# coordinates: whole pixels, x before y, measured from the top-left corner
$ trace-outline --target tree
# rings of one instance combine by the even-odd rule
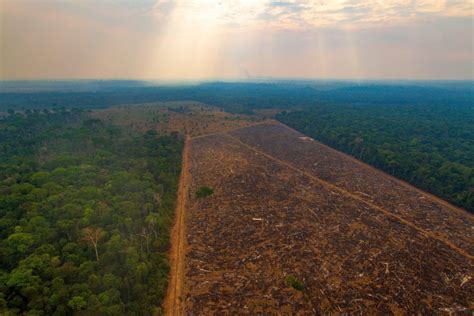
[[[86,303],[86,302],[82,296],[74,296],[73,298],[69,300],[67,305],[73,310],[75,311],[79,311],[85,308],[87,304]]]
[[[84,238],[83,239],[91,244],[95,250],[96,260],[99,261],[98,244],[99,240],[103,238],[105,235],[104,231],[100,228],[93,228],[87,227],[89,228],[85,228],[82,230]]]

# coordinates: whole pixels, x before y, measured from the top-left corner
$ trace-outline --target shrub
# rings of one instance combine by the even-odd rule
[[[293,275],[289,275],[285,277],[285,284],[288,286],[290,286],[299,291],[302,291],[304,288],[304,283]]]
[[[212,195],[214,191],[213,189],[205,186],[201,186],[196,192],[196,197],[199,198],[203,198]]]

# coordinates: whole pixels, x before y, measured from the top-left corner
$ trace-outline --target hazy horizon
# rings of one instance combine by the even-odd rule
[[[165,1],[161,0],[119,1],[56,1],[0,0],[0,80],[66,80],[70,79],[167,81],[268,80],[474,80],[473,35],[473,4],[469,1],[404,0],[397,1],[353,0],[349,1],[335,0],[322,3],[318,1],[252,1],[233,0],[224,2],[207,0]]]

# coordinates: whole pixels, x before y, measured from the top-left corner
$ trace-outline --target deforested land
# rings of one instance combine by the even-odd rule
[[[186,213],[186,237],[184,289],[182,299],[184,312],[191,314],[250,314],[254,313],[267,314],[282,313],[295,314],[342,313],[383,314],[468,312],[473,306],[474,288],[472,282],[474,247],[472,236],[473,217],[468,213],[330,148],[279,123],[260,124],[227,132],[191,139],[189,152],[190,180]],[[213,188],[213,194],[199,199],[195,193],[202,186]]]

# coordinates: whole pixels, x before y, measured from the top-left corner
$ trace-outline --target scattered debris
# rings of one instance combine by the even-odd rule
[[[192,139],[190,145],[191,192],[204,183],[219,189],[219,194],[210,199],[193,199],[187,206],[187,244],[185,287],[183,298],[187,314],[197,315],[202,314],[364,314],[436,314],[449,307],[470,308],[474,294],[474,288],[467,278],[474,270],[473,262],[438,238],[428,237],[415,227],[442,232],[454,244],[468,253],[473,253],[472,218],[450,209],[429,197],[421,200],[419,192],[401,184],[383,173],[372,170],[316,142],[295,142],[295,137],[302,135],[278,124],[267,124],[236,130],[230,133]],[[289,271],[304,282],[304,291],[296,291],[284,283]],[[413,224],[407,225],[379,210],[374,205],[394,213]],[[264,221],[266,225],[253,225],[253,221]],[[445,275],[452,279],[447,287]]]

